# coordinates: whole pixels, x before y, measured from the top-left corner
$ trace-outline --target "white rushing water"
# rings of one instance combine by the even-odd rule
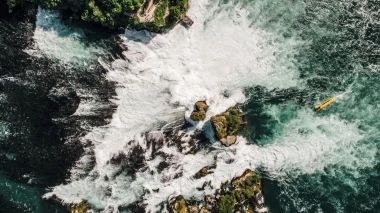
[[[118,59],[112,62],[98,60],[109,70],[107,78],[118,83],[116,103],[118,107],[109,125],[95,129],[83,139],[93,141],[96,164],[89,176],[79,179],[90,158],[85,154],[72,171],[72,180],[69,184],[57,186],[45,197],[56,196],[66,203],[88,201],[94,208],[105,209],[128,205],[143,198],[147,211],[155,212],[160,211],[159,205],[172,197],[182,195],[186,198],[191,198],[201,200],[205,194],[212,194],[222,183],[240,174],[247,168],[256,169],[259,165],[267,170],[270,178],[285,179],[287,175],[310,174],[317,171],[323,172],[323,168],[328,165],[337,164],[348,167],[363,167],[372,166],[376,153],[373,149],[358,144],[362,136],[355,123],[350,124],[335,116],[317,117],[310,109],[298,109],[295,118],[286,124],[276,133],[273,141],[265,146],[249,145],[244,137],[239,137],[236,145],[226,148],[217,143],[211,144],[213,151],[201,150],[193,155],[184,155],[174,147],[164,145],[161,151],[172,157],[166,159],[149,157],[149,151],[145,152],[148,169],[129,176],[118,167],[109,163],[110,159],[120,153],[128,153],[131,147],[137,143],[148,149],[144,136],[146,132],[157,130],[163,125],[189,116],[194,104],[197,100],[206,100],[210,107],[207,113],[208,118],[246,100],[243,92],[244,88],[259,85],[270,89],[277,88],[302,87],[303,83],[298,77],[298,71],[294,63],[294,57],[298,52],[298,48],[306,43],[295,36],[282,37],[281,28],[269,31],[260,27],[262,23],[268,21],[274,14],[266,14],[255,11],[258,5],[264,7],[264,3],[250,7],[235,5],[231,3],[223,4],[201,0],[193,0],[188,14],[194,21],[194,25],[188,29],[178,25],[168,33],[157,35],[144,32],[126,31],[124,38],[128,51],[124,53],[128,61]],[[211,174],[199,180],[191,178],[201,167],[216,165]],[[36,39],[41,49],[47,48],[46,53],[56,54],[55,47]],[[275,116],[281,113],[281,108],[269,106],[266,110]],[[166,161],[170,166],[159,173],[156,167],[162,161]],[[285,5],[296,12],[302,11],[302,5]],[[208,181],[212,181],[211,185],[205,187],[205,191],[196,190]],[[84,54],[81,50],[71,54]],[[197,128],[201,128],[204,123],[200,122]],[[65,44],[67,38],[60,37]],[[36,36],[41,35],[37,29]],[[183,175],[175,177],[179,172]],[[357,154],[365,153],[364,157]],[[152,191],[159,188],[158,192]]]
[[[29,49],[25,50],[28,54],[39,56],[42,54],[61,61],[64,62],[75,62],[81,65],[87,65],[85,60],[96,58],[98,54],[105,54],[106,52],[102,49],[84,41],[85,37],[83,32],[81,30],[74,27],[70,27],[62,23],[58,12],[46,10],[39,8],[38,10],[35,34],[34,39],[37,45],[36,49]]]

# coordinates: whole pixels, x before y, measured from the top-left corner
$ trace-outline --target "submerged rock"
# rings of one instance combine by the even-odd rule
[[[239,109],[235,108],[230,108],[225,112],[211,117],[211,123],[214,129],[216,137],[220,140],[222,144],[228,147],[229,146],[233,145],[236,141],[236,133],[238,130],[242,122],[242,119],[239,112]]]
[[[205,120],[206,116],[206,112],[207,112],[209,106],[207,105],[205,101],[198,101],[195,103],[195,107],[196,109],[191,113],[190,118],[195,121],[200,121]]]

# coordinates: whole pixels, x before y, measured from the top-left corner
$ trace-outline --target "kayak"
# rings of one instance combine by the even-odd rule
[[[333,97],[331,97],[329,98],[315,107],[315,111],[317,111],[321,110],[329,105],[335,101],[335,98]]]

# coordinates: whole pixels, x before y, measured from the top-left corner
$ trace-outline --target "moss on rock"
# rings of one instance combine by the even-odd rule
[[[264,201],[263,196],[261,190],[261,177],[255,172],[251,170],[247,169],[242,175],[233,179],[232,181],[223,183],[221,187],[215,195],[215,196],[206,195],[204,201],[206,205],[202,205],[196,204],[187,206],[185,211],[186,202],[182,196],[177,197],[176,201],[171,205],[173,209],[173,204],[177,207],[175,212],[179,212],[178,209],[182,209],[182,212],[194,212],[207,213],[211,212],[226,213],[240,212],[243,208],[245,210],[241,212],[269,212],[264,206]],[[197,173],[202,173],[202,172],[203,168]]]
[[[170,213],[188,213],[188,210],[186,202],[184,198],[182,197],[184,196],[178,196],[175,200],[175,201],[170,204],[170,210],[169,208]]]
[[[206,112],[204,111],[193,111],[191,114],[190,118],[195,121],[200,121],[205,120],[206,116]]]
[[[200,121],[205,120],[206,116],[206,112],[207,112],[209,106],[207,105],[205,101],[197,101],[195,104],[195,110],[191,113],[190,118],[195,121]]]
[[[216,137],[221,141],[223,145],[228,146],[233,145],[236,141],[236,133],[240,127],[240,125],[242,121],[241,117],[237,108],[229,108],[227,111],[218,115],[211,117],[211,121],[213,128],[214,128]]]

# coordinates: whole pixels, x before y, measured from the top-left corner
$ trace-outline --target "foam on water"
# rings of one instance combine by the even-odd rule
[[[73,27],[66,26],[60,19],[60,14],[56,11],[45,10],[40,8],[39,7],[37,16],[36,29],[34,35],[34,39],[36,42],[36,49],[30,49],[24,50],[30,54],[38,56],[42,54],[59,60],[66,63],[69,62],[76,62],[82,65],[87,65],[86,61],[90,59],[96,59],[96,55],[105,53],[104,49],[84,41],[85,37],[82,31]]]
[[[208,118],[246,100],[242,90],[246,87],[259,85],[269,89],[284,88],[303,85],[298,78],[298,71],[293,63],[298,48],[305,43],[294,36],[285,36],[274,34],[282,29],[271,31],[263,28],[261,23],[252,24],[252,14],[241,6],[229,3],[216,6],[217,2],[209,3],[201,1],[192,1],[188,15],[196,22],[189,30],[179,25],[168,33],[157,35],[144,32],[126,31],[125,40],[128,50],[125,54],[127,61],[119,59],[112,62],[100,59],[100,63],[109,70],[108,78],[117,82],[118,108],[110,124],[96,129],[84,138],[93,141],[96,164],[88,177],[79,178],[81,167],[89,162],[89,156],[84,156],[72,172],[72,183],[55,187],[46,197],[56,195],[65,202],[70,203],[86,200],[95,208],[104,209],[111,207],[125,206],[141,199],[147,205],[146,211],[156,212],[162,210],[159,206],[169,198],[182,195],[186,198],[201,200],[205,194],[213,194],[220,184],[240,174],[247,168],[255,169],[259,166],[263,167],[269,178],[285,179],[289,176],[322,172],[326,166],[337,164],[349,168],[353,167],[358,168],[373,167],[375,159],[376,151],[370,144],[361,144],[363,137],[356,123],[350,123],[336,116],[319,116],[308,109],[301,109],[295,112],[295,117],[285,123],[276,131],[270,143],[262,147],[249,144],[244,137],[239,137],[236,145],[226,148],[217,143],[212,144],[212,151],[203,149],[193,155],[184,155],[174,147],[164,145],[162,151],[172,157],[165,159],[157,157],[146,161],[149,170],[138,172],[133,176],[108,162],[117,154],[123,152],[127,153],[133,145],[138,144],[144,148],[148,147],[142,135],[147,132],[157,130],[165,124],[182,119],[183,115],[189,116],[195,101],[204,99],[211,106],[207,114]],[[191,177],[203,167],[211,165],[216,166],[208,176],[198,180]],[[277,106],[268,106],[267,111],[278,117],[283,111]],[[157,165],[162,161],[166,161],[170,165],[161,172],[157,172]],[[259,17],[261,22],[270,22],[271,14],[265,14]],[[201,191],[196,189],[208,181],[212,182]],[[299,6],[295,13],[303,8]],[[159,192],[152,192],[159,187]]]

